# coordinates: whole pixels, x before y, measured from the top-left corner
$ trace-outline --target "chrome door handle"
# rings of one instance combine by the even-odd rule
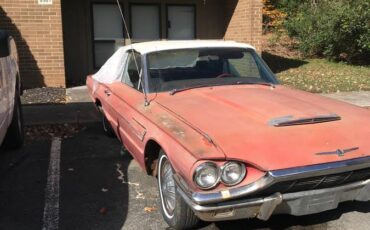
[[[105,91],[104,89],[104,93],[108,96],[111,96],[111,92],[110,91],[106,89]]]

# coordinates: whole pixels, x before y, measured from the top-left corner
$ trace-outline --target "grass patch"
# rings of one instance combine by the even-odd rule
[[[279,80],[283,84],[299,89],[315,93],[328,93],[341,92],[358,91],[362,90],[366,91],[370,91],[370,66],[355,66],[344,63],[336,63],[323,59],[298,59],[282,57],[268,53],[263,53],[263,57],[270,67],[276,74]]]

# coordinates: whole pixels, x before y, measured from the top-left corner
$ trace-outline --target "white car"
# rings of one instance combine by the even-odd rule
[[[21,91],[22,93],[18,65],[18,57],[15,40],[4,31],[0,29],[0,144],[10,148],[18,148],[22,146],[24,139],[23,121],[20,97]]]

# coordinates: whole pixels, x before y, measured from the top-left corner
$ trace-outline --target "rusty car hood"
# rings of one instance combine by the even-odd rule
[[[172,95],[165,93],[159,94],[155,101],[167,110],[208,135],[222,150],[228,159],[240,159],[257,167],[264,170],[272,170],[338,161],[361,157],[370,155],[370,111],[351,105],[316,95],[280,86],[275,88],[264,86],[241,85],[239,86],[231,86],[211,87],[189,90]],[[300,123],[294,123],[303,119],[322,118],[337,118],[318,122]],[[294,121],[286,125],[280,126],[275,124],[281,121]],[[344,155],[339,150],[348,150]]]

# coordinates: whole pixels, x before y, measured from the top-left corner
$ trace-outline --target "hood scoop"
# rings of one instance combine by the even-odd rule
[[[335,114],[330,114],[328,115],[322,115],[311,117],[296,118],[292,115],[283,117],[275,118],[269,121],[268,123],[270,126],[279,127],[289,126],[300,125],[313,124],[341,120],[341,117]]]

